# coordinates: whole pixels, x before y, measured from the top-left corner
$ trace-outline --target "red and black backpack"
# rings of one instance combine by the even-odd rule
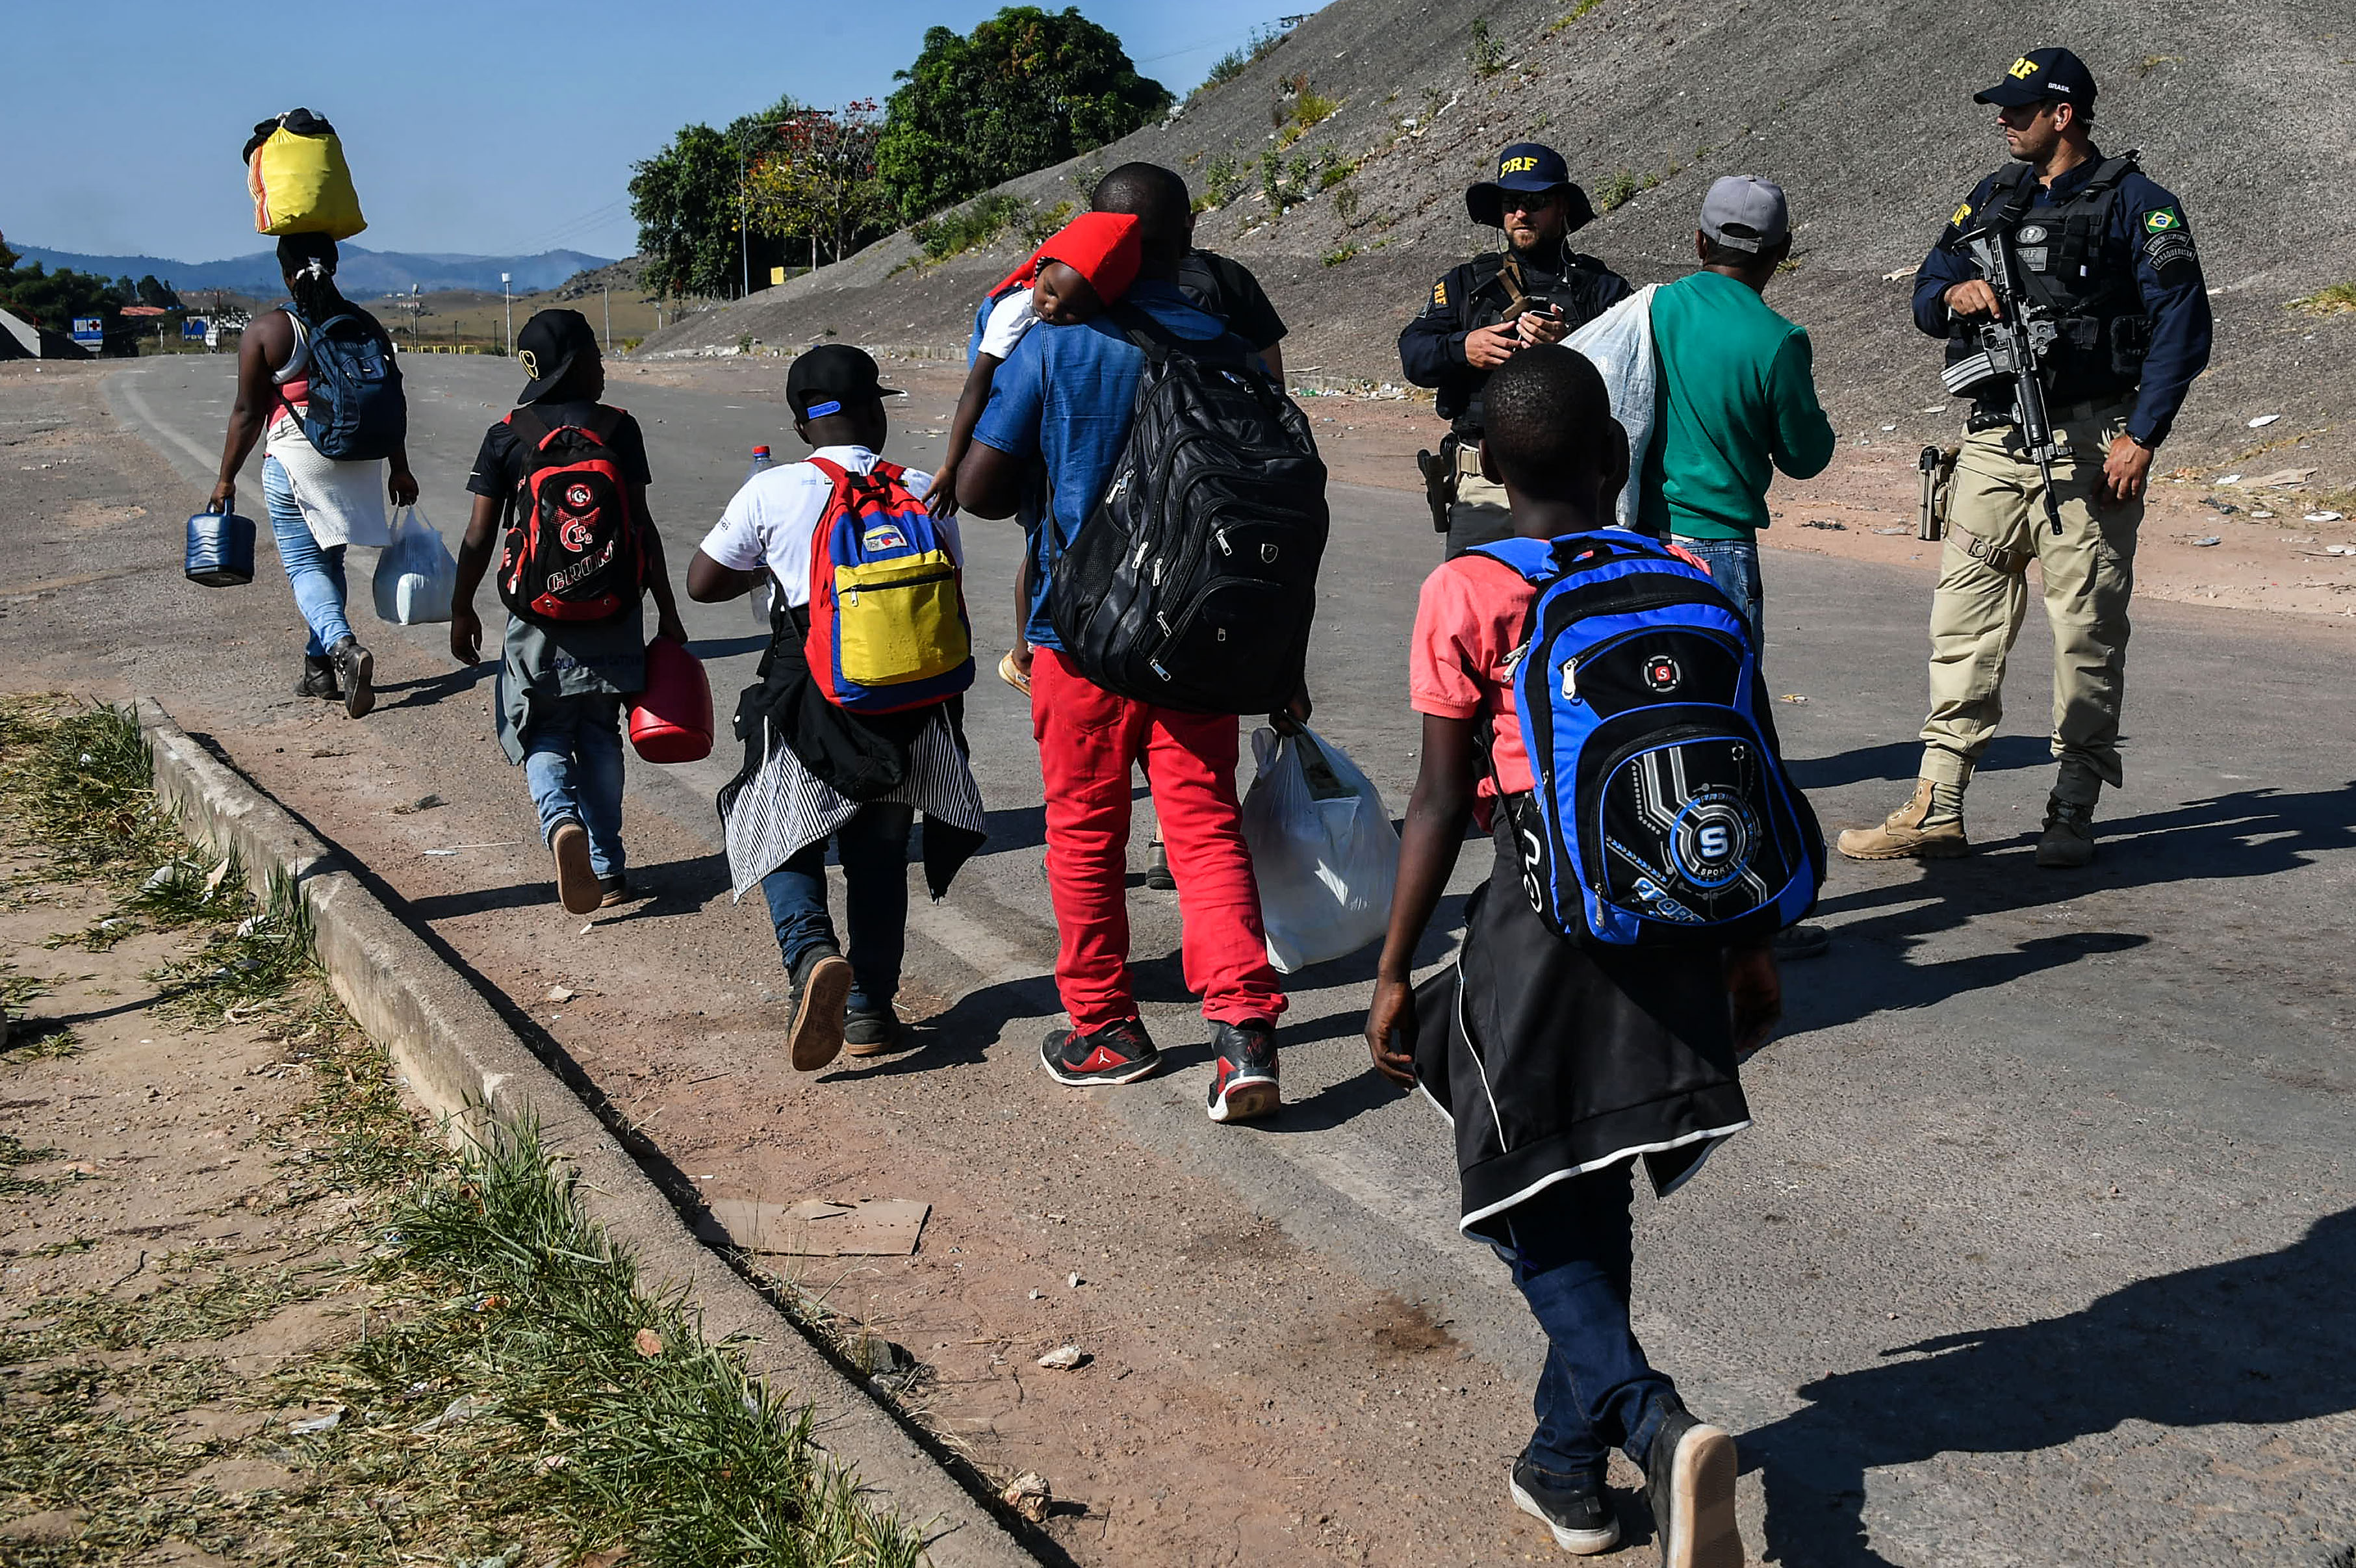
[[[532,407],[517,408],[506,420],[522,451],[520,481],[509,513],[498,583],[500,596],[511,612],[526,619],[563,623],[602,620],[618,614],[637,599],[645,583],[643,543],[611,441],[625,413],[601,404],[586,424],[551,425]]]

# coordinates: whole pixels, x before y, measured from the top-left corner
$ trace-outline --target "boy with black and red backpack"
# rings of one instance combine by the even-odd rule
[[[559,897],[566,910],[581,915],[628,897],[621,829],[623,700],[645,685],[646,648],[641,596],[651,591],[659,612],[658,637],[686,641],[645,492],[650,478],[641,431],[630,414],[600,403],[605,377],[594,334],[579,312],[552,308],[535,315],[517,336],[518,360],[530,379],[517,409],[487,430],[466,487],[477,499],[458,557],[451,630],[451,651],[464,663],[478,661],[481,626],[472,603],[498,541],[502,546],[497,589],[510,612],[494,705],[499,740],[511,763],[521,764],[555,865]]]
[[[701,603],[738,598],[766,575],[773,584],[771,646],[735,714],[744,766],[719,796],[735,896],[761,886],[790,983],[787,1049],[794,1069],[815,1072],[842,1051],[871,1057],[897,1047],[905,1036],[894,1005],[905,946],[909,838],[916,812],[926,813],[923,860],[935,899],[983,838],[983,808],[961,733],[962,695],[974,679],[971,636],[962,593],[962,546],[955,519],[926,508],[931,477],[881,458],[889,428],[874,360],[849,345],[820,345],[797,358],[787,376],[787,400],[810,458],[753,475],[688,564],[688,594]],[[847,957],[829,911],[826,859],[831,843],[846,878]]]

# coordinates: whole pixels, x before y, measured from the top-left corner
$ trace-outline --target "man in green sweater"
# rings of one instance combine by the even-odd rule
[[[1765,499],[1775,468],[1795,478],[1812,478],[1829,464],[1837,438],[1813,386],[1811,346],[1805,330],[1763,304],[1762,292],[1791,249],[1788,208],[1781,187],[1753,176],[1730,176],[1716,180],[1704,199],[1696,242],[1701,270],[1653,292],[1649,316],[1659,388],[1655,434],[1644,458],[1638,527],[1656,537],[1666,537],[1702,560],[1750,623],[1755,648],[1764,651],[1763,599],[1756,533],[1771,524]],[[1814,956],[1827,945],[1822,928],[1802,925],[1781,934],[1776,944],[1781,959]]]
[[[1771,524],[1765,497],[1775,468],[1799,479],[1823,471],[1834,451],[1836,436],[1816,398],[1807,332],[1764,304],[1762,292],[1791,249],[1788,210],[1782,188],[1751,176],[1730,176],[1715,182],[1704,200],[1696,244],[1702,269],[1653,293],[1650,317],[1659,389],[1656,433],[1644,461],[1639,524],[1646,533],[1671,538],[1707,563],[1719,584],[1745,613],[1763,650],[1762,595],[1755,534]]]

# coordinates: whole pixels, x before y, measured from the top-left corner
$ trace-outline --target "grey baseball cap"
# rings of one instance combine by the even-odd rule
[[[1726,176],[1714,182],[1703,200],[1699,227],[1717,242],[1729,248],[1755,253],[1780,242],[1790,233],[1787,202],[1782,187],[1755,176]]]

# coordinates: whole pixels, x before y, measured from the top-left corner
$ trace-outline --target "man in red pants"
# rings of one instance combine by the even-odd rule
[[[1055,978],[1070,1023],[1042,1043],[1043,1064],[1058,1081],[1073,1085],[1125,1084],[1153,1073],[1161,1060],[1139,1017],[1129,982],[1126,880],[1132,767],[1144,765],[1181,901],[1183,972],[1213,1026],[1215,1063],[1207,1112],[1220,1122],[1268,1115],[1280,1105],[1273,1024],[1287,1004],[1269,963],[1235,786],[1239,738],[1235,717],[1182,712],[1118,696],[1087,682],[1066,657],[1044,607],[1053,567],[1098,503],[1125,446],[1145,355],[1105,317],[1068,327],[1041,326],[1026,335],[999,372],[957,479],[963,509],[984,518],[1014,512],[1026,460],[1043,458],[1053,484],[1051,510],[1033,540],[1028,639],[1034,645],[1032,699],[1045,799],[1046,866],[1060,939]],[[1126,298],[1172,337],[1207,345],[1225,335],[1223,323],[1189,304],[1175,282],[1187,243],[1189,208],[1183,179],[1164,167],[1135,163],[1112,170],[1098,188],[1120,185],[1120,209],[1140,216],[1142,263]]]

